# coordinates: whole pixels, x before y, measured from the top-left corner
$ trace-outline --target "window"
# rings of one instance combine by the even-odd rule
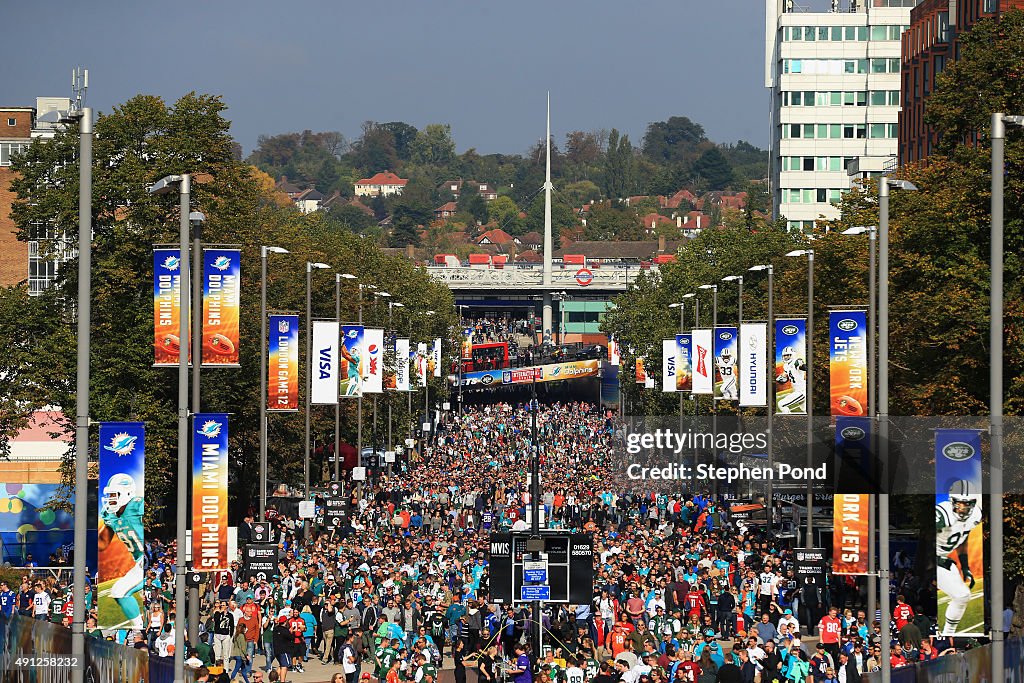
[[[815,157],[803,157],[803,171],[815,171]]]
[[[887,106],[888,96],[887,91],[871,91],[870,96],[870,104],[873,106]]]
[[[870,136],[872,139],[885,138],[886,136],[886,131],[887,127],[886,124],[872,123],[874,124],[870,124]]]
[[[804,32],[804,41],[814,41],[816,32],[814,27],[805,27]]]
[[[28,145],[27,143],[13,142],[0,142],[0,166],[10,166],[12,161],[12,156],[26,149]]]
[[[870,29],[870,40],[875,41],[883,41],[887,40],[888,32],[888,26],[872,26]]]
[[[900,58],[888,58],[888,73],[899,74],[901,71],[901,62]]]
[[[817,41],[828,41],[830,33],[829,27],[819,27],[817,31]]]
[[[17,125],[17,121],[16,118],[12,118],[8,117],[7,122],[8,126],[12,127]]]
[[[887,65],[887,60],[884,58],[872,58],[871,61],[871,73],[876,74],[886,73]]]
[[[837,26],[831,28],[831,40],[834,42],[841,42],[843,39],[843,27]]]
[[[939,43],[947,43],[949,39],[949,19],[948,12],[939,12],[936,27],[936,41]]]

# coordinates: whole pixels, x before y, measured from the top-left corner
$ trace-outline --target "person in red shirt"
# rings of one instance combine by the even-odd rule
[[[626,644],[628,631],[618,622],[613,629],[608,639],[611,647],[613,658],[615,658],[621,653],[626,650]]]
[[[893,617],[896,622],[897,630],[902,629],[915,615],[913,609],[906,603],[904,595],[901,594],[897,596],[897,604],[893,611]]]
[[[695,683],[700,675],[702,674],[702,670],[698,663],[694,661],[692,651],[688,650],[681,650],[683,660],[677,669],[682,671],[677,671],[676,680],[688,683]]]
[[[695,613],[698,617],[707,612],[707,604],[702,592],[693,585],[685,597],[685,603],[688,617],[692,617]]]
[[[892,668],[896,668],[908,665],[906,657],[900,644],[896,641],[894,641],[892,651],[890,657],[890,664]]]
[[[829,610],[828,614],[822,617],[817,626],[819,635],[819,640],[826,650],[832,657],[833,662],[837,662],[839,653],[839,643],[841,635],[842,625],[840,620],[837,616],[837,608],[833,606]]]

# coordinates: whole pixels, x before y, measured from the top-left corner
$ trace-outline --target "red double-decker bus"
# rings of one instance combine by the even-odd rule
[[[471,357],[462,359],[464,373],[485,370],[505,369],[509,367],[509,350],[507,342],[497,342],[493,343],[473,343]]]

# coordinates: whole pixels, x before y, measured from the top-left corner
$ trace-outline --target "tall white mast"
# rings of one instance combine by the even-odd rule
[[[544,341],[552,340],[552,298],[551,294],[552,276],[552,242],[551,193],[553,188],[551,180],[550,117],[550,92],[548,92],[547,99],[546,136],[545,140],[546,158],[546,168],[544,188],[545,194],[544,229],[543,274],[543,283],[544,287],[542,320]]]

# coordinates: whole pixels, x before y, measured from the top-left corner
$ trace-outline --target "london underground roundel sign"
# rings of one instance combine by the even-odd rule
[[[593,280],[593,275],[592,271],[586,268],[582,268],[577,271],[575,278],[579,286],[583,287],[591,284]]]

